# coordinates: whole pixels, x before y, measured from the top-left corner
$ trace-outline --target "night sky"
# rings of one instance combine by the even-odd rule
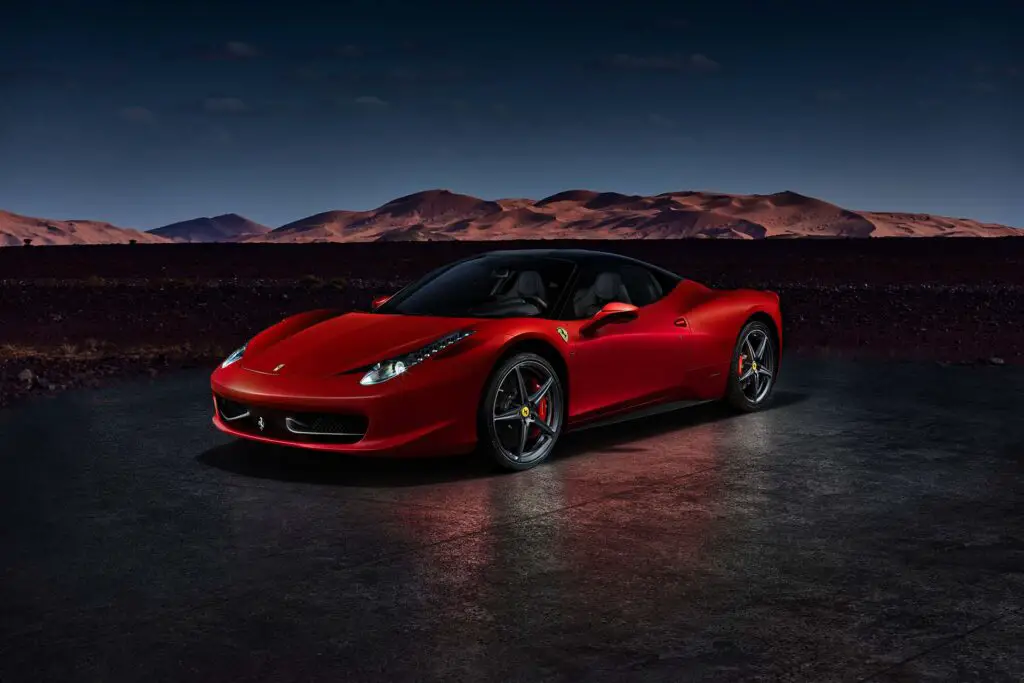
[[[929,212],[1024,226],[1024,3],[1018,2],[627,2],[401,2],[390,0],[309,4],[263,0],[251,3],[103,1],[73,3],[32,0],[0,18],[0,208],[35,216],[108,220],[118,225],[146,229],[197,216],[236,212],[273,227],[327,209],[369,209],[402,194],[439,187],[487,198],[546,195],[573,187],[647,194],[686,189],[765,193],[789,189],[859,209]]]

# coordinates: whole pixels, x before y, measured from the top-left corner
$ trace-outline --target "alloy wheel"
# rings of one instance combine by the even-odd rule
[[[764,400],[770,392],[775,376],[775,355],[770,335],[763,329],[756,327],[748,331],[742,342],[737,370],[740,389],[746,399],[753,404],[757,404]]]
[[[547,366],[534,360],[523,360],[507,369],[498,382],[498,388],[490,411],[497,445],[507,459],[519,464],[529,463],[544,456],[559,433],[563,418],[561,388],[559,381]]]

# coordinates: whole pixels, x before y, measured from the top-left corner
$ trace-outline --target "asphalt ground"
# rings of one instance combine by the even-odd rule
[[[207,372],[189,372],[30,400],[0,413],[0,681],[502,681],[879,680],[1024,680],[1024,425],[1021,413],[1024,368],[792,358],[785,361],[773,409],[738,417],[710,404],[567,435],[552,460],[529,472],[501,476],[474,459],[368,460],[234,443],[211,427]]]

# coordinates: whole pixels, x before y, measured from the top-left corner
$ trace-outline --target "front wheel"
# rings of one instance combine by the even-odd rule
[[[560,378],[551,364],[541,356],[531,353],[520,353],[502,362],[491,375],[480,404],[478,431],[481,449],[500,467],[506,470],[520,471],[532,468],[544,461],[551,453],[562,430],[565,411],[564,393]]]
[[[753,412],[764,408],[770,404],[777,374],[778,364],[778,351],[775,347],[774,337],[767,325],[759,321],[752,321],[745,325],[738,336],[730,368],[728,385],[725,401],[732,407],[743,412]]]

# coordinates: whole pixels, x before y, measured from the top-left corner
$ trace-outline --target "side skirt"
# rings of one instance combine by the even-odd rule
[[[691,400],[679,401],[647,407],[639,408],[607,418],[595,420],[576,427],[567,427],[565,433],[575,433],[594,428],[603,427],[611,425],[657,415],[709,403],[716,402],[712,398],[703,400]]]

